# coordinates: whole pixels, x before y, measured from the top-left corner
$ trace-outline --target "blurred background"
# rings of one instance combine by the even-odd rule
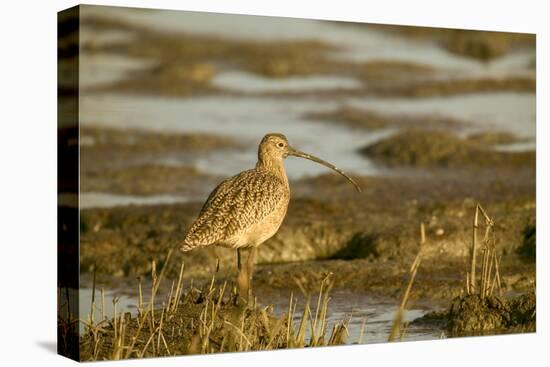
[[[358,174],[386,173],[389,168],[378,165],[361,149],[404,129],[417,128],[450,131],[461,137],[477,133],[493,133],[498,150],[533,150],[535,145],[535,35],[362,24],[268,17],[86,6],[81,8],[80,113],[85,174],[97,165],[108,165],[112,176],[122,182],[101,183],[101,177],[84,175],[82,182],[81,206],[88,207],[125,203],[178,201],[207,195],[213,186],[202,183],[196,187],[163,181],[140,185],[146,175],[175,175],[175,182],[189,169],[193,175],[229,176],[255,164],[257,143],[267,132],[283,132],[297,148],[329,160],[347,171]],[[289,178],[297,179],[326,172],[324,167],[291,158],[287,163]],[[155,133],[171,135],[160,142]],[[132,149],[122,156],[115,149]],[[197,139],[190,144],[177,138]],[[143,168],[133,176],[129,169]]]

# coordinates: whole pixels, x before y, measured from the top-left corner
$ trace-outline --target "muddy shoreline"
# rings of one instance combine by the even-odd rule
[[[522,254],[526,229],[533,223],[535,215],[534,188],[534,170],[510,171],[504,169],[490,172],[475,171],[469,174],[447,176],[433,173],[417,177],[356,177],[359,183],[365,191],[359,198],[333,174],[291,183],[295,195],[280,231],[260,248],[258,255],[259,268],[255,278],[257,283],[276,288],[296,287],[295,277],[302,277],[304,284],[314,284],[327,272],[335,273],[335,287],[348,287],[372,291],[377,290],[392,295],[399,291],[402,277],[418,250],[419,226],[423,221],[428,229],[425,258],[419,278],[425,276],[427,297],[444,298],[458,293],[468,258],[471,229],[471,218],[476,202],[481,202],[495,221],[499,252],[502,256],[502,272],[505,277],[520,273],[530,280],[521,282],[516,279],[508,284],[510,290],[520,290],[534,281],[534,263]],[[81,267],[83,274],[89,273],[94,264],[99,264],[98,276],[108,279],[134,278],[149,275],[153,258],[161,265],[169,248],[176,246],[201,208],[201,202],[179,204],[86,209],[81,212]],[[219,260],[220,272],[217,277],[231,279],[234,271],[235,255],[231,250],[213,247],[184,254],[177,253],[172,264],[167,270],[167,276],[176,276],[180,262],[185,262],[187,276],[209,279]],[[418,281],[419,293],[424,285]]]
[[[151,351],[156,355],[205,353],[197,339],[210,346],[210,351],[245,350],[250,347],[235,339],[235,330],[226,321],[237,324],[254,338],[250,348],[284,348],[306,346],[308,341],[297,331],[298,341],[281,334],[280,325],[289,325],[284,313],[274,312],[262,297],[270,293],[278,303],[285,301],[289,294],[315,294],[326,278],[331,277],[331,289],[338,294],[343,291],[360,294],[369,299],[383,298],[398,305],[409,280],[409,269],[420,249],[420,223],[425,225],[426,241],[422,246],[422,260],[408,302],[408,308],[422,309],[419,321],[410,320],[411,329],[431,336],[439,334],[449,337],[535,331],[535,304],[513,300],[517,295],[534,294],[536,288],[535,243],[536,213],[534,152],[528,164],[506,165],[485,164],[456,166],[450,169],[444,165],[411,165],[399,174],[353,177],[364,190],[358,196],[346,181],[331,173],[291,181],[292,198],[287,215],[278,233],[259,248],[253,282],[259,307],[235,307],[230,299],[221,300],[220,316],[211,320],[216,332],[207,341],[194,322],[205,306],[204,296],[192,296],[190,305],[177,303],[183,312],[157,310],[157,315],[172,315],[163,322],[171,333],[163,350],[160,343]],[[175,282],[183,267],[185,287],[205,289],[215,276],[217,290],[224,285],[235,291],[236,263],[235,250],[211,247],[185,253],[178,251],[178,244],[202,207],[202,201],[191,201],[187,203],[119,206],[81,210],[80,286],[89,290],[94,282],[97,289],[115,290],[136,299],[137,282],[152,282],[151,274],[162,268],[167,281],[158,289],[161,296],[172,294]],[[481,203],[494,222],[495,247],[499,262],[499,296],[488,303],[473,303],[465,291],[465,278],[469,269],[473,214],[477,203]],[[137,188],[151,187],[150,192],[163,192],[162,182],[167,193],[180,192],[178,186],[188,193],[193,181],[214,186],[216,179],[208,175],[176,174],[180,168],[155,169],[151,165],[152,175],[138,166],[133,169],[127,167],[118,181],[123,191],[141,195],[148,192]],[[87,359],[104,358],[115,351],[110,346],[116,338],[116,325],[124,325],[130,335],[140,334],[141,316],[127,313],[117,321],[105,319],[100,334],[90,327],[80,340]],[[511,140],[512,136],[479,134],[465,144],[487,144]],[[352,342],[342,330],[329,335],[333,344]],[[98,177],[98,182],[117,183],[104,169]],[[471,310],[482,310],[486,321],[477,324]],[[130,350],[149,350],[146,341],[138,338],[138,346]],[[340,307],[333,316],[327,308],[331,322],[343,322],[333,319],[344,312]],[[407,327],[397,323],[402,336]],[[359,326],[356,322],[351,330],[357,335]],[[154,336],[158,329],[144,330]],[[174,249],[172,258],[167,262],[170,249]],[[102,349],[94,349],[92,345],[103,345]],[[381,335],[390,331],[377,331]]]

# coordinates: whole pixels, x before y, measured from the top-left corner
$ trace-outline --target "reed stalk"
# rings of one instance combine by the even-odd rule
[[[329,274],[322,281],[318,290],[315,310],[311,309],[311,297],[307,296],[304,308],[296,325],[294,323],[298,301],[292,293],[288,305],[288,313],[278,318],[269,313],[267,308],[258,309],[258,305],[234,306],[226,296],[228,286],[227,282],[218,285],[214,276],[204,290],[200,290],[191,285],[187,292],[183,287],[184,264],[182,264],[177,282],[173,281],[166,299],[161,306],[154,306],[167,261],[157,276],[156,262],[152,262],[151,274],[152,278],[151,295],[147,305],[143,305],[142,282],[138,277],[138,289],[141,293],[136,317],[129,316],[120,310],[118,297],[113,298],[113,315],[110,321],[106,318],[96,324],[88,321],[82,321],[87,330],[85,345],[89,345],[89,352],[84,359],[91,360],[152,357],[157,356],[166,356],[182,353],[208,353],[224,351],[239,351],[332,345],[344,343],[349,335],[348,325],[351,319],[351,315],[336,323],[328,330],[328,309],[330,301],[330,293],[333,284]],[[188,307],[195,308],[198,316],[183,323],[184,319],[178,310],[188,310]],[[362,341],[366,320],[365,319],[360,336]],[[197,304],[197,291],[200,295],[201,303]],[[190,335],[182,340],[177,335]],[[102,315],[106,312],[102,306]]]
[[[419,250],[409,270],[409,280],[405,290],[402,296],[400,304],[395,316],[393,324],[388,339],[389,342],[396,340],[396,338],[402,334],[402,330],[403,320],[405,316],[407,304],[409,299],[411,290],[415,280],[417,272],[421,262],[422,256],[422,251],[426,240],[424,223],[420,223],[420,237]]]
[[[472,239],[471,260],[471,266],[470,273],[471,279],[469,283],[471,288],[469,293],[475,293],[476,285],[476,265],[477,243],[477,233],[479,213],[479,204],[477,204],[475,210],[473,221]]]
[[[501,293],[500,278],[498,263],[497,253],[494,236],[494,221],[489,217],[487,213],[481,205],[477,202],[473,219],[473,226],[472,230],[473,236],[471,252],[471,266],[470,273],[466,273],[466,294],[470,295],[477,294],[482,298],[491,296],[498,287],[499,294]],[[481,250],[482,252],[481,267],[479,279],[479,288],[478,286],[476,257],[479,246],[477,239],[477,230],[479,226],[479,215],[481,214],[485,223],[485,230]]]

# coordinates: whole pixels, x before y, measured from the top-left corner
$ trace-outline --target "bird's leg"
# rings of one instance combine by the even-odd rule
[[[246,266],[247,268],[246,272],[247,272],[247,287],[248,305],[252,304],[253,297],[252,296],[252,281],[255,262],[256,253],[257,249],[256,247],[252,247],[251,249],[248,257]]]
[[[238,272],[237,281],[239,293],[239,298],[241,297],[243,298],[247,297],[248,291],[248,279],[247,268],[242,266],[241,257],[241,252],[239,248],[237,250],[237,262]]]
[[[241,253],[239,248],[237,248],[237,267],[240,273],[241,267],[242,269],[241,258]]]

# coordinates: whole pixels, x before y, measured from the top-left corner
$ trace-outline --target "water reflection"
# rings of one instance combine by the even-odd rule
[[[355,344],[359,339],[364,320],[366,320],[362,341],[364,343],[374,343],[387,342],[397,308],[397,302],[388,298],[373,296],[366,293],[354,293],[344,290],[336,290],[331,293],[327,318],[327,333],[329,333],[333,326],[346,318],[351,313],[352,317],[348,328],[349,336],[347,340],[348,344]],[[110,289],[105,291],[104,304],[106,317],[113,317],[113,299],[118,296],[117,312],[131,312],[134,316],[137,312],[138,297],[134,294]],[[288,301],[290,297],[290,291],[276,291],[259,289],[257,296],[264,305],[273,305],[275,314],[279,316],[288,312]],[[404,340],[410,341],[415,340],[433,340],[441,335],[441,329],[411,326],[407,330]],[[80,288],[80,312],[81,318],[85,319],[89,318],[91,308],[92,290],[88,288]],[[95,298],[94,319],[96,323],[102,319],[100,292],[96,290]],[[409,322],[424,315],[426,311],[422,309],[412,309],[407,311],[404,322]],[[294,321],[298,322],[306,302],[302,295],[294,295],[298,302]],[[167,295],[159,294],[157,298],[159,307]],[[316,304],[317,299],[314,295],[310,304]]]

